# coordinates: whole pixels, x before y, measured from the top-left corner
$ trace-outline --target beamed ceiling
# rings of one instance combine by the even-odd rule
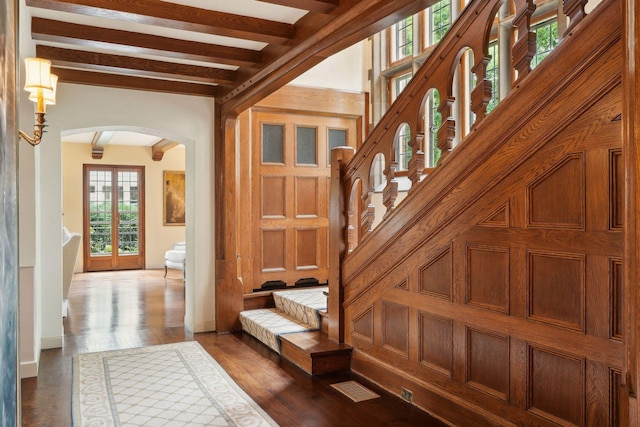
[[[25,0],[31,15],[31,35],[36,45],[36,56],[51,60],[60,82],[212,97],[220,104],[222,113],[239,113],[331,55],[362,40],[399,20],[428,6],[431,0],[173,0]]]

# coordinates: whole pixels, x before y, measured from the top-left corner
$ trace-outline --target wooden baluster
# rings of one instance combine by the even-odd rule
[[[536,9],[536,6],[533,0],[515,0],[516,16],[513,22],[513,26],[517,29],[518,38],[515,42],[512,48],[512,63],[514,68],[518,74],[516,79],[513,84],[513,87],[517,86],[522,79],[527,76],[531,69],[531,62],[536,50],[536,34],[530,30],[531,17]]]
[[[568,35],[579,22],[586,16],[585,10],[585,6],[589,0],[563,0],[563,9],[565,13],[569,18],[569,24],[563,35]]]
[[[408,165],[408,177],[411,181],[412,185],[409,192],[413,191],[416,184],[420,182],[422,173],[423,173],[425,165],[424,157],[424,153],[422,150],[422,146],[424,139],[424,132],[420,132],[409,142],[413,153]]]
[[[471,94],[471,108],[476,117],[474,126],[481,122],[485,118],[487,107],[491,99],[492,91],[492,81],[486,78],[486,72],[487,66],[491,60],[491,57],[485,55],[474,67],[472,70],[476,76],[477,84]]]
[[[441,156],[439,162],[443,161],[445,157],[449,154],[452,149],[452,144],[455,137],[455,121],[452,116],[452,109],[455,98],[453,97],[440,99],[440,104],[438,108],[442,118],[442,124],[437,132],[437,143],[438,147],[441,151]]]
[[[391,162],[390,166],[384,170],[384,175],[385,173],[387,179],[387,183],[383,191],[383,203],[387,208],[383,218],[386,218],[395,208],[395,200],[397,199],[398,191],[398,183],[395,177],[395,172],[397,169],[397,162]]]
[[[364,238],[368,233],[372,231],[373,225],[375,218],[375,207],[372,203],[372,191],[368,191],[363,194],[362,198],[363,204],[363,210],[361,214],[360,225],[360,239]]]

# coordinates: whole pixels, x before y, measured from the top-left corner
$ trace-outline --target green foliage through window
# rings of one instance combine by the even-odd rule
[[[558,34],[558,29],[557,20],[553,19],[533,26],[531,30],[536,33],[536,38],[537,42],[536,49],[536,53],[532,59],[531,64],[532,69],[539,65],[542,61],[559,43]]]
[[[450,0],[441,0],[429,8],[430,31],[429,44],[436,44],[443,38],[449,29],[451,24],[451,15]]]

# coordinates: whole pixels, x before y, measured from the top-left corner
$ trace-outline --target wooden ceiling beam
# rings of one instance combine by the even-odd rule
[[[223,117],[228,114],[233,115],[240,113],[275,91],[328,57],[386,28],[404,18],[421,11],[434,4],[438,0],[354,0],[335,9],[331,15],[334,19],[313,31],[298,27],[299,38],[294,39],[291,44],[292,48],[279,55],[259,70],[249,75],[243,74],[236,87],[222,95],[219,101]],[[309,21],[306,25],[318,25]]]
[[[211,85],[176,81],[175,80],[157,79],[86,71],[66,68],[62,68],[54,66],[51,72],[59,76],[59,82],[116,88],[137,90],[166,93],[211,97],[216,97],[219,93],[219,87]]]
[[[339,5],[339,0],[258,0],[267,3],[281,5],[308,11],[312,12],[323,13],[329,13]]]
[[[177,142],[168,140],[166,139],[162,139],[152,146],[152,161],[161,161],[165,153],[171,149],[179,145]]]
[[[295,36],[295,29],[293,25],[285,23],[215,11],[156,0],[140,0],[132,1],[110,0],[26,0],[26,6],[80,14],[137,23],[244,39],[276,44],[286,43]]]
[[[211,44],[106,28],[71,23],[43,18],[33,17],[31,27],[32,38],[36,40],[69,44],[77,46],[106,48],[129,53],[159,55],[168,57],[238,66],[249,67],[261,62],[262,56],[260,51]]]
[[[99,131],[95,133],[92,139],[91,145],[92,159],[102,159],[106,145],[110,142],[115,132],[113,131]]]
[[[62,66],[69,66],[84,69],[102,71],[112,71],[141,76],[152,76],[164,78],[171,78],[209,83],[224,84],[230,84],[236,81],[236,71],[176,63],[152,60],[133,57],[74,50],[40,45],[36,45],[36,53],[39,58],[47,59],[51,61],[53,65]]]

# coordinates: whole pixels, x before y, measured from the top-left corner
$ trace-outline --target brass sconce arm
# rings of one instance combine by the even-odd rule
[[[47,125],[44,123],[46,122],[45,117],[45,113],[36,113],[36,122],[34,126],[33,136],[30,136],[21,130],[19,130],[19,135],[25,140],[33,146],[35,146],[39,144],[45,131],[44,129]]]

